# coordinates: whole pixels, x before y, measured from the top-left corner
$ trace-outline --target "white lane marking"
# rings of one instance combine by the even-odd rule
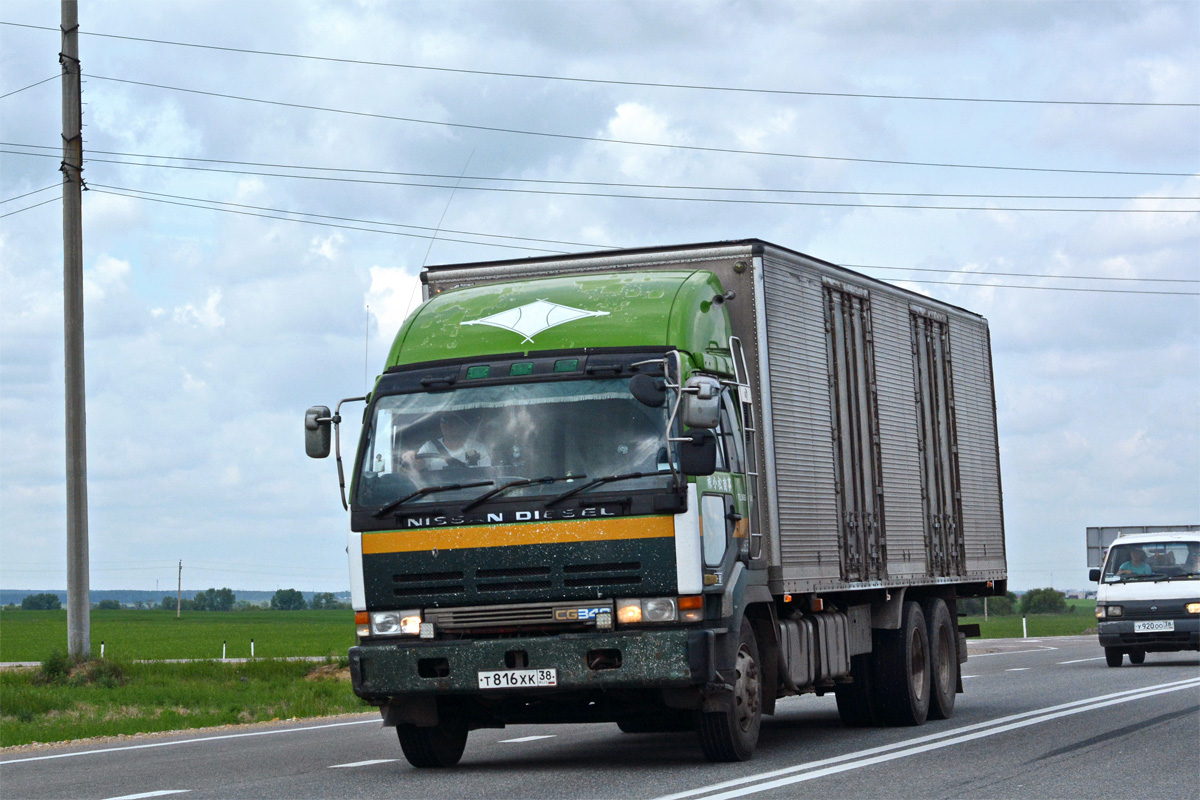
[[[328,768],[350,768],[373,765],[385,763],[391,763],[396,761],[399,759],[375,759],[369,760],[335,765],[332,765]]]
[[[989,653],[969,654],[969,659],[974,659],[991,656],[1008,655],[1052,651],[1059,649],[1050,645],[1037,648],[1024,650],[1006,651],[1001,651]]]
[[[158,790],[127,795],[111,798],[105,800],[140,800],[143,798],[151,798],[190,792],[192,790]]]
[[[979,677],[975,675],[962,675],[961,678],[964,679],[977,678],[975,677]]]
[[[557,735],[534,735],[506,740],[501,740],[497,743],[522,743],[542,739],[555,738]]]
[[[1009,668],[1005,670],[1007,671],[1025,671],[1031,669],[1030,667],[1024,667],[1022,668]]]
[[[1191,678],[1150,687],[1128,690],[1021,713],[961,727],[951,730],[781,769],[656,798],[656,800],[672,800],[707,795],[706,800],[724,800],[840,772],[973,740],[1071,715],[1169,692],[1200,687],[1200,679]],[[707,794],[720,790],[785,776],[793,776],[721,794]],[[814,770],[797,776],[793,773]]]
[[[1107,657],[1095,657],[1091,658],[1072,660],[1056,663],[1062,665],[1087,662],[1092,661],[1103,660]]]
[[[115,747],[6,760],[0,761],[1,765],[83,756],[106,753],[171,746],[238,738],[294,733],[365,724],[380,724],[378,717],[371,719],[301,727],[201,737],[190,739]]]

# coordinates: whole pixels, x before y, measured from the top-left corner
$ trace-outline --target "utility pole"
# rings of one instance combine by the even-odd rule
[[[178,570],[177,599],[177,619],[179,619],[181,615],[181,585],[182,563],[180,559]]]
[[[66,486],[67,512],[68,654],[75,658],[90,658],[90,591],[87,498],[83,280],[82,275],[82,124],[81,79],[78,42],[78,0],[61,0],[62,125],[63,155],[61,168],[63,175],[64,298]]]

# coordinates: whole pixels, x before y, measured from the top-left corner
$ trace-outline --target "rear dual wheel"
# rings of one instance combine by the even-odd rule
[[[958,682],[959,659],[957,630],[946,602],[940,598],[929,598],[922,605],[927,627],[931,672],[931,687],[928,717],[932,719],[949,719],[953,713]]]
[[[929,716],[932,690],[930,641],[924,614],[919,603],[908,601],[904,603],[900,630],[876,630],[873,657],[873,704],[878,720],[882,725],[922,725]]]

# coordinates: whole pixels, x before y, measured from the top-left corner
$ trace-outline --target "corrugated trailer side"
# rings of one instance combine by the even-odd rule
[[[937,583],[976,582],[1004,578],[1003,528],[990,354],[986,321],[977,315],[781,248],[763,245],[761,263],[767,349],[769,395],[763,409],[774,439],[774,474],[763,477],[773,482],[779,532],[772,542],[775,582],[780,591],[800,592]],[[866,506],[877,514],[874,546],[867,541],[864,559],[877,547],[879,566],[860,575],[847,575],[845,554],[848,526],[869,524],[854,517],[845,480],[839,482],[836,384],[848,376],[833,367],[838,358],[831,353],[831,316],[854,304],[868,352],[861,358],[869,374],[862,390],[863,414],[874,417],[860,435],[873,440],[874,456],[863,450],[863,472],[876,474]],[[922,480],[922,438],[914,331],[931,327],[944,334],[946,412],[952,425],[945,466],[958,473],[954,496],[960,505],[958,555],[944,553],[932,542]]]

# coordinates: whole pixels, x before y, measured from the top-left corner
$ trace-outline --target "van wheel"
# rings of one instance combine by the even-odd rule
[[[698,732],[703,752],[708,760],[715,762],[732,762],[749,760],[754,753],[761,725],[762,694],[757,643],[749,620],[743,618],[735,666],[735,683],[727,708],[720,711],[700,713]]]
[[[870,654],[851,656],[851,672],[852,682],[836,684],[835,691],[838,713],[843,724],[849,727],[870,727],[878,724],[872,696],[872,663]]]
[[[434,727],[417,727],[411,724],[401,724],[396,727],[397,735],[404,755],[412,766],[420,768],[442,768],[454,766],[461,760],[469,732],[464,728],[441,725]]]
[[[1146,650],[1139,648],[1133,649],[1128,652],[1128,656],[1131,664],[1136,665],[1144,664],[1146,657]]]
[[[1121,649],[1113,647],[1105,647],[1105,654],[1106,662],[1109,667],[1120,667],[1122,664],[1124,652]]]
[[[887,725],[922,725],[929,715],[931,687],[931,672],[929,639],[923,612],[917,602],[907,601],[904,605],[900,631],[876,631],[874,670],[875,684],[874,701],[880,722]]]
[[[945,601],[940,598],[930,598],[924,605],[930,649],[931,679],[931,690],[928,717],[932,719],[948,719],[952,716],[955,704],[958,672],[957,632]]]

